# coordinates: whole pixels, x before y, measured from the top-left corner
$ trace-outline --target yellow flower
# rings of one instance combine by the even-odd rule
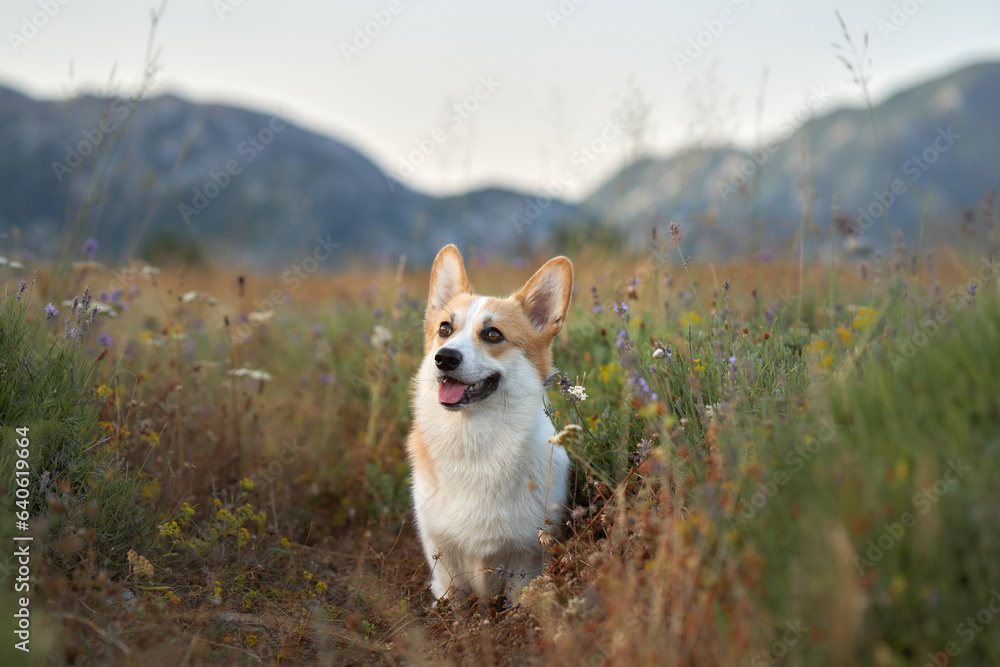
[[[256,635],[251,634],[246,637],[245,640],[246,645],[250,648],[254,648],[258,640]]]
[[[114,392],[113,388],[108,387],[107,385],[102,383],[97,389],[96,392],[101,398],[112,396]]]
[[[835,331],[838,337],[842,342],[846,343],[850,341],[851,337],[851,332],[847,329],[843,327],[837,327]]]
[[[602,383],[608,383],[617,372],[620,367],[616,364],[612,363],[598,367],[598,373]]]
[[[327,585],[322,581],[318,581],[316,584],[316,589],[321,592],[326,591],[327,589]]]
[[[240,488],[247,491],[254,489],[254,482],[247,478],[243,478],[239,483]]]
[[[282,537],[280,541],[280,546],[285,549],[290,549],[291,545],[291,542],[286,537]]]
[[[681,316],[679,319],[679,323],[682,328],[686,328],[693,325],[701,324],[702,320],[701,316],[694,311],[689,311]]]
[[[832,366],[833,360],[831,355],[828,354],[823,357],[822,361],[822,365],[824,368],[828,368]]]
[[[867,327],[872,323],[877,312],[874,308],[862,307],[858,309],[853,321],[853,328],[856,329]]]
[[[704,371],[706,368],[701,362],[701,358],[694,358],[693,361],[695,365],[694,370],[699,373]]]

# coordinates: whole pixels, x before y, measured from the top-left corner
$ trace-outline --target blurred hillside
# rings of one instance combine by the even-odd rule
[[[834,202],[846,213],[839,226],[854,236],[853,247],[882,249],[885,204],[893,228],[915,237],[929,195],[927,238],[952,238],[958,230],[981,240],[993,215],[988,196],[1000,175],[1000,138],[995,110],[1000,107],[1000,62],[972,66],[894,95],[874,109],[879,149],[867,108],[828,109],[827,93],[820,87],[789,118],[785,133],[750,151],[729,147],[696,147],[666,158],[645,159],[627,167],[578,204],[496,188],[437,198],[387,177],[378,166],[343,142],[305,130],[279,110],[272,115],[225,106],[196,104],[171,96],[151,97],[133,108],[129,99],[82,96],[64,102],[38,101],[0,86],[0,177],[5,195],[0,202],[0,232],[20,229],[23,247],[36,254],[53,254],[67,226],[100,239],[103,252],[125,256],[151,243],[204,246],[214,257],[278,265],[312,251],[318,237],[338,243],[356,258],[391,259],[401,254],[424,263],[445,243],[509,254],[529,253],[553,239],[604,240],[619,234],[641,244],[651,225],[674,219],[683,222],[689,250],[722,256],[781,246],[796,234],[803,213],[811,231],[806,244],[815,249],[830,238]],[[610,228],[595,237],[594,220]]]

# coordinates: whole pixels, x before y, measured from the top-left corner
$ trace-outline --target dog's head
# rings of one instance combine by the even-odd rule
[[[500,387],[509,392],[527,391],[530,387],[541,387],[551,370],[551,342],[561,329],[570,300],[573,278],[571,261],[564,257],[556,257],[545,264],[518,292],[507,298],[484,297],[472,294],[460,253],[454,245],[448,245],[439,252],[433,265],[425,324],[425,355],[433,360],[439,403],[449,410],[462,410],[489,399]]]

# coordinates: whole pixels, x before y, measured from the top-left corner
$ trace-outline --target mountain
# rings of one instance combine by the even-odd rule
[[[762,221],[761,247],[771,247],[795,234],[802,214],[816,234],[809,236],[814,246],[829,238],[834,204],[850,217],[856,245],[883,246],[886,203],[891,230],[901,229],[907,239],[917,237],[928,196],[927,231],[938,238],[952,237],[965,219],[964,232],[984,238],[982,202],[1000,179],[1000,63],[977,64],[894,95],[872,109],[878,133],[878,148],[867,108],[842,108],[815,116],[755,152],[728,147],[687,150],[665,159],[651,159],[629,166],[595,191],[582,205],[589,214],[645,236],[650,224],[672,219],[680,221],[690,249],[700,245],[707,250],[732,253],[754,247],[755,220]],[[822,91],[814,91],[802,112],[815,105],[822,112]]]
[[[841,212],[836,226],[852,235],[851,247],[882,249],[886,204],[891,230],[901,229],[908,240],[917,237],[926,205],[926,239],[953,238],[957,230],[981,242],[992,216],[987,195],[1000,178],[1000,62],[971,66],[898,93],[873,108],[828,108],[821,88],[790,119],[785,135],[773,138],[755,152],[731,146],[692,148],[667,157],[646,159],[625,167],[577,205],[500,188],[488,188],[453,196],[434,197],[387,177],[373,162],[343,142],[308,131],[282,113],[266,114],[228,106],[197,104],[169,95],[134,101],[82,95],[64,102],[40,101],[0,86],[0,234],[17,226],[24,249],[53,255],[63,230],[82,228],[101,242],[103,257],[131,255],[140,247],[205,247],[216,260],[250,261],[280,269],[310,254],[320,239],[341,245],[343,259],[394,261],[402,253],[417,263],[427,263],[444,243],[509,255],[529,253],[569,230],[586,240],[597,220],[640,245],[654,226],[678,219],[685,235],[685,252],[725,255],[789,247],[804,218],[809,249],[816,250],[829,240],[835,201]]]
[[[311,253],[319,237],[341,245],[345,258],[396,258],[403,253],[419,262],[428,260],[445,243],[510,252],[532,248],[553,224],[576,214],[573,206],[557,201],[545,208],[529,228],[518,231],[510,217],[523,211],[532,196],[495,187],[452,197],[432,197],[391,179],[362,154],[341,142],[303,129],[279,112],[269,115],[226,106],[195,104],[170,95],[146,99],[137,105],[131,99],[82,96],[63,102],[38,101],[0,86],[0,178],[6,195],[0,200],[0,232],[16,225],[35,252],[53,252],[66,218],[85,221],[86,234],[100,239],[103,253],[122,255],[149,239],[206,245],[215,258],[232,258],[279,266]]]

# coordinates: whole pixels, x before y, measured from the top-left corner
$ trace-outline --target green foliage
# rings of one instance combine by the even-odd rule
[[[14,483],[17,459],[15,443],[26,435],[28,442],[29,500],[26,508],[32,520],[46,518],[53,538],[93,528],[101,567],[122,567],[126,550],[142,542],[150,529],[136,502],[138,483],[124,475],[113,456],[104,454],[95,411],[86,398],[84,383],[94,360],[81,353],[79,341],[87,334],[84,328],[75,339],[67,340],[65,334],[47,333],[45,319],[29,317],[29,299],[18,300],[10,293],[0,307],[0,432],[0,498],[0,525],[6,535],[12,532],[16,499]],[[51,329],[62,333],[63,325]],[[50,323],[62,324],[63,317]]]

